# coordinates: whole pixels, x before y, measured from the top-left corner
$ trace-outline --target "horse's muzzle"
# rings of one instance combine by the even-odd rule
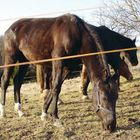
[[[126,80],[131,81],[133,80],[133,76],[132,75]]]
[[[111,115],[107,116],[108,117],[104,120],[103,125],[104,130],[111,132],[114,132],[116,129],[116,117],[114,115],[112,116],[113,115],[109,116]]]
[[[132,64],[131,62],[132,66],[137,66],[138,64],[138,60],[137,62],[132,62]]]

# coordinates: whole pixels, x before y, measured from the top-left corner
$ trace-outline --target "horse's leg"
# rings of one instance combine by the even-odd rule
[[[43,92],[44,94],[48,94],[49,93],[51,89],[51,85],[52,79],[51,70],[47,68],[45,68],[43,75],[44,73],[44,80],[45,78],[44,83],[44,88]],[[42,81],[42,83],[43,83],[43,82]]]
[[[66,78],[69,73],[69,71],[65,66],[63,69],[62,80],[62,84],[63,82]],[[59,105],[64,103],[59,96],[58,101],[58,105]]]
[[[3,74],[1,78],[1,88],[2,90],[0,104],[0,116],[3,117],[5,116],[5,108],[6,94],[7,89],[9,85],[9,81],[11,76],[13,72],[14,67],[6,67],[8,68],[4,68]],[[11,61],[10,63],[12,63]]]
[[[23,66],[19,66],[19,69],[14,78],[14,97],[15,105],[15,109],[18,113],[18,114],[20,117],[24,115],[24,113],[22,111],[21,106],[20,91],[22,83],[23,83],[24,77],[26,73],[28,66],[29,65],[21,65]]]
[[[114,69],[114,70],[117,75],[118,72],[119,74],[117,81],[118,89],[120,92],[120,72],[117,70],[119,69]]]
[[[88,76],[87,73],[85,65],[83,64],[82,68],[81,77],[81,81],[80,90],[80,94],[81,92],[83,96],[82,99],[86,100],[84,99],[88,99],[87,89],[90,81]]]
[[[55,122],[56,123],[58,123],[55,125],[60,125],[60,122],[58,120],[58,109],[57,107],[58,97],[61,89],[62,81],[63,83],[62,78],[62,61],[54,61],[52,64],[52,86],[51,91],[46,98],[44,103],[43,110],[41,118],[44,119],[45,116],[46,118],[46,114],[50,104],[51,104],[51,107],[50,112]]]
[[[45,69],[45,78],[46,80],[44,84],[45,85],[43,93],[45,94],[45,95],[49,93],[52,87],[52,74],[50,69]],[[67,76],[69,72],[70,71],[66,68],[64,68],[63,71],[62,77],[62,81],[64,81]],[[63,104],[63,102],[59,96],[58,101],[58,105]]]
[[[60,127],[62,125],[59,119],[58,114],[58,105],[57,107],[58,103],[57,104],[59,96],[61,89],[61,87],[66,75],[65,75],[64,71],[65,71],[63,67],[63,62],[61,61],[55,61],[53,64],[52,83],[52,89],[51,94],[52,92],[52,98],[53,96],[50,108],[50,112],[53,118],[54,124],[55,126]]]
[[[36,72],[37,76],[36,74],[37,78],[37,81],[40,85],[41,92],[43,97],[45,97],[48,93],[49,95],[50,90],[52,85],[51,86],[52,80],[51,70],[46,68],[44,70],[42,65],[38,65],[36,68]],[[63,104],[63,102],[59,97],[58,102],[58,104]]]
[[[120,74],[117,80],[118,88],[119,91],[121,91],[120,86]]]
[[[39,84],[40,88],[40,93],[43,93],[44,87],[45,86],[44,83],[45,79],[44,78],[44,69],[43,65],[36,65],[36,73],[37,83]]]

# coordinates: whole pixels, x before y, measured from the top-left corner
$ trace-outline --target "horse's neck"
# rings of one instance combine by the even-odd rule
[[[102,56],[95,56],[88,61],[91,61],[92,67],[90,69],[89,73],[92,79],[91,80],[92,82],[99,81],[99,80],[104,81],[110,74],[107,72],[111,72],[107,70],[107,67],[109,66],[105,66],[102,62],[101,59],[103,58],[99,58]]]
[[[93,77],[91,78],[95,79],[99,79],[104,80],[104,77],[106,77],[106,74],[109,73],[109,69],[106,61],[106,56],[103,54],[99,54],[98,56],[96,55],[97,56],[92,56],[92,58],[88,60],[91,61],[91,66],[93,69],[94,70],[90,69],[92,72],[93,70]],[[102,52],[103,50],[103,46],[99,36],[97,33],[97,30],[95,30],[95,27],[92,27],[92,31],[91,28],[88,26],[86,26],[88,31],[89,31],[89,35],[91,36],[91,42],[93,42],[89,45],[89,47],[90,45],[89,49],[93,50],[94,47],[94,52]],[[107,73],[105,72],[104,74],[104,70],[108,71],[107,72]],[[92,43],[92,46],[90,46],[91,45]]]
[[[104,81],[109,75],[108,71],[107,71],[106,67],[103,66],[105,65],[101,65],[98,67],[98,71],[96,71],[95,75],[96,73],[96,79]]]
[[[93,25],[92,33],[90,29],[90,33],[94,40],[96,45],[97,52],[103,52],[103,50],[104,52],[103,45],[100,39],[100,35],[97,30],[98,28],[94,26]],[[102,64],[104,68],[107,69],[108,72],[109,70],[107,63],[105,54],[100,54],[98,58],[100,60],[98,60],[101,64],[101,66]]]

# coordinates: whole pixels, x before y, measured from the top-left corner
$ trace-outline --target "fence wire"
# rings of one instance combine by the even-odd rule
[[[121,49],[113,50],[98,52],[97,52],[82,54],[75,55],[60,57],[55,58],[45,59],[39,60],[26,62],[18,63],[5,65],[1,65],[0,68],[0,69],[3,68],[11,67],[25,65],[34,64],[38,64],[42,63],[55,61],[62,60],[71,59],[75,58],[79,58],[84,57],[97,55],[104,54],[112,53],[121,52],[135,50],[139,50],[140,48],[140,47],[132,47],[134,48],[129,48]]]

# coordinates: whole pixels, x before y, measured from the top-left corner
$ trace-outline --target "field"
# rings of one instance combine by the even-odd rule
[[[94,112],[92,106],[91,98],[91,94],[89,93],[90,96],[90,100],[84,102],[81,98],[81,94],[79,92],[79,86],[80,78],[78,77],[71,79],[65,81],[62,88],[61,97],[65,104],[59,105],[59,117],[64,123],[62,128],[57,128],[52,125],[52,121],[50,117],[44,122],[40,120],[40,118],[42,107],[43,99],[40,95],[38,86],[35,82],[23,84],[22,89],[22,103],[23,109],[26,114],[26,117],[18,117],[14,110],[13,93],[13,87],[11,86],[8,88],[6,105],[6,118],[0,118],[0,140],[60,140],[127,140],[133,140],[140,139],[140,76],[139,71],[140,71],[139,67],[134,67],[132,70],[135,79],[131,82],[127,82],[125,79],[121,78],[121,90],[119,93],[119,98],[117,102],[117,128],[116,132],[112,133],[105,133],[102,129],[100,121]],[[90,86],[88,91],[90,92],[91,86]]]

